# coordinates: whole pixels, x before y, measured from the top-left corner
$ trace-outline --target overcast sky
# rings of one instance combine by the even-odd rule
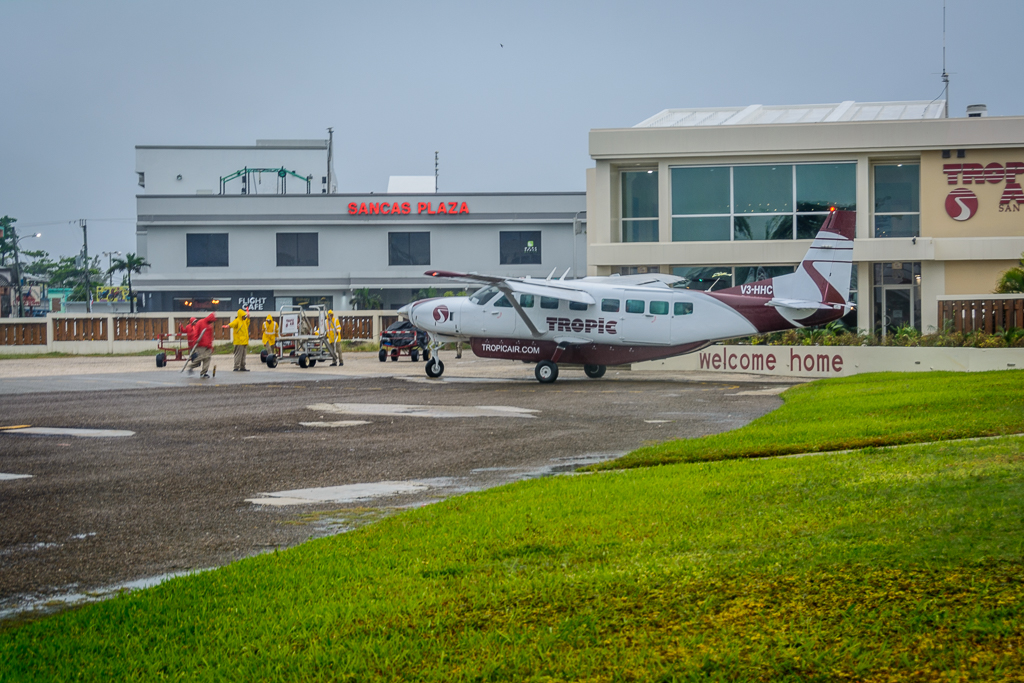
[[[339,192],[385,192],[389,175],[433,175],[434,151],[439,150],[441,191],[579,191],[585,189],[589,129],[631,126],[666,108],[934,99],[941,94],[942,0],[739,0],[655,2],[350,2],[89,1],[0,0],[3,54],[0,58],[0,214],[18,218],[19,234],[40,231],[44,237],[23,242],[23,248],[43,247],[53,255],[71,255],[81,250],[81,230],[67,221],[89,218],[89,251],[135,251],[135,145],[248,145],[265,138],[325,138],[328,125],[334,127]],[[963,117],[966,104],[987,103],[991,115],[1024,115],[1020,49],[1024,12],[1023,0],[947,0],[947,67],[952,74],[950,114]]]

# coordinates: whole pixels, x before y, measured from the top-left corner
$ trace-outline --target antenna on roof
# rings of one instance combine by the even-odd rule
[[[942,71],[941,78],[944,85],[944,118],[948,118],[949,104],[949,75],[946,70],[946,0],[943,1],[943,36],[942,59]]]

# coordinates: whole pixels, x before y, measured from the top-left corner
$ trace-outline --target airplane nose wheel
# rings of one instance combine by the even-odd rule
[[[429,351],[425,352],[425,357],[429,358],[425,364],[425,370],[428,377],[433,378],[438,378],[443,374],[444,368],[444,363],[440,360],[438,350],[441,344],[431,337],[428,346]]]
[[[545,360],[537,363],[535,370],[535,378],[541,383],[552,383],[558,378],[558,367],[556,363]]]

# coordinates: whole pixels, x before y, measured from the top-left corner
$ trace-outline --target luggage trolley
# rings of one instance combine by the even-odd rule
[[[293,306],[282,306],[279,312],[279,332],[271,353],[266,356],[267,368],[274,368],[281,362],[297,363],[301,368],[314,367],[318,361],[338,360],[331,344],[327,342],[326,327],[326,308],[322,305],[312,305],[307,307]],[[317,327],[311,324],[310,317],[306,315],[306,311],[317,313]]]

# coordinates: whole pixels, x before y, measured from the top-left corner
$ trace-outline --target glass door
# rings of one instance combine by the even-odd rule
[[[909,325],[913,326],[914,317],[912,292],[910,287],[900,288],[894,288],[884,287],[883,292],[883,307],[884,315],[883,324],[887,333],[893,332],[899,328]]]

